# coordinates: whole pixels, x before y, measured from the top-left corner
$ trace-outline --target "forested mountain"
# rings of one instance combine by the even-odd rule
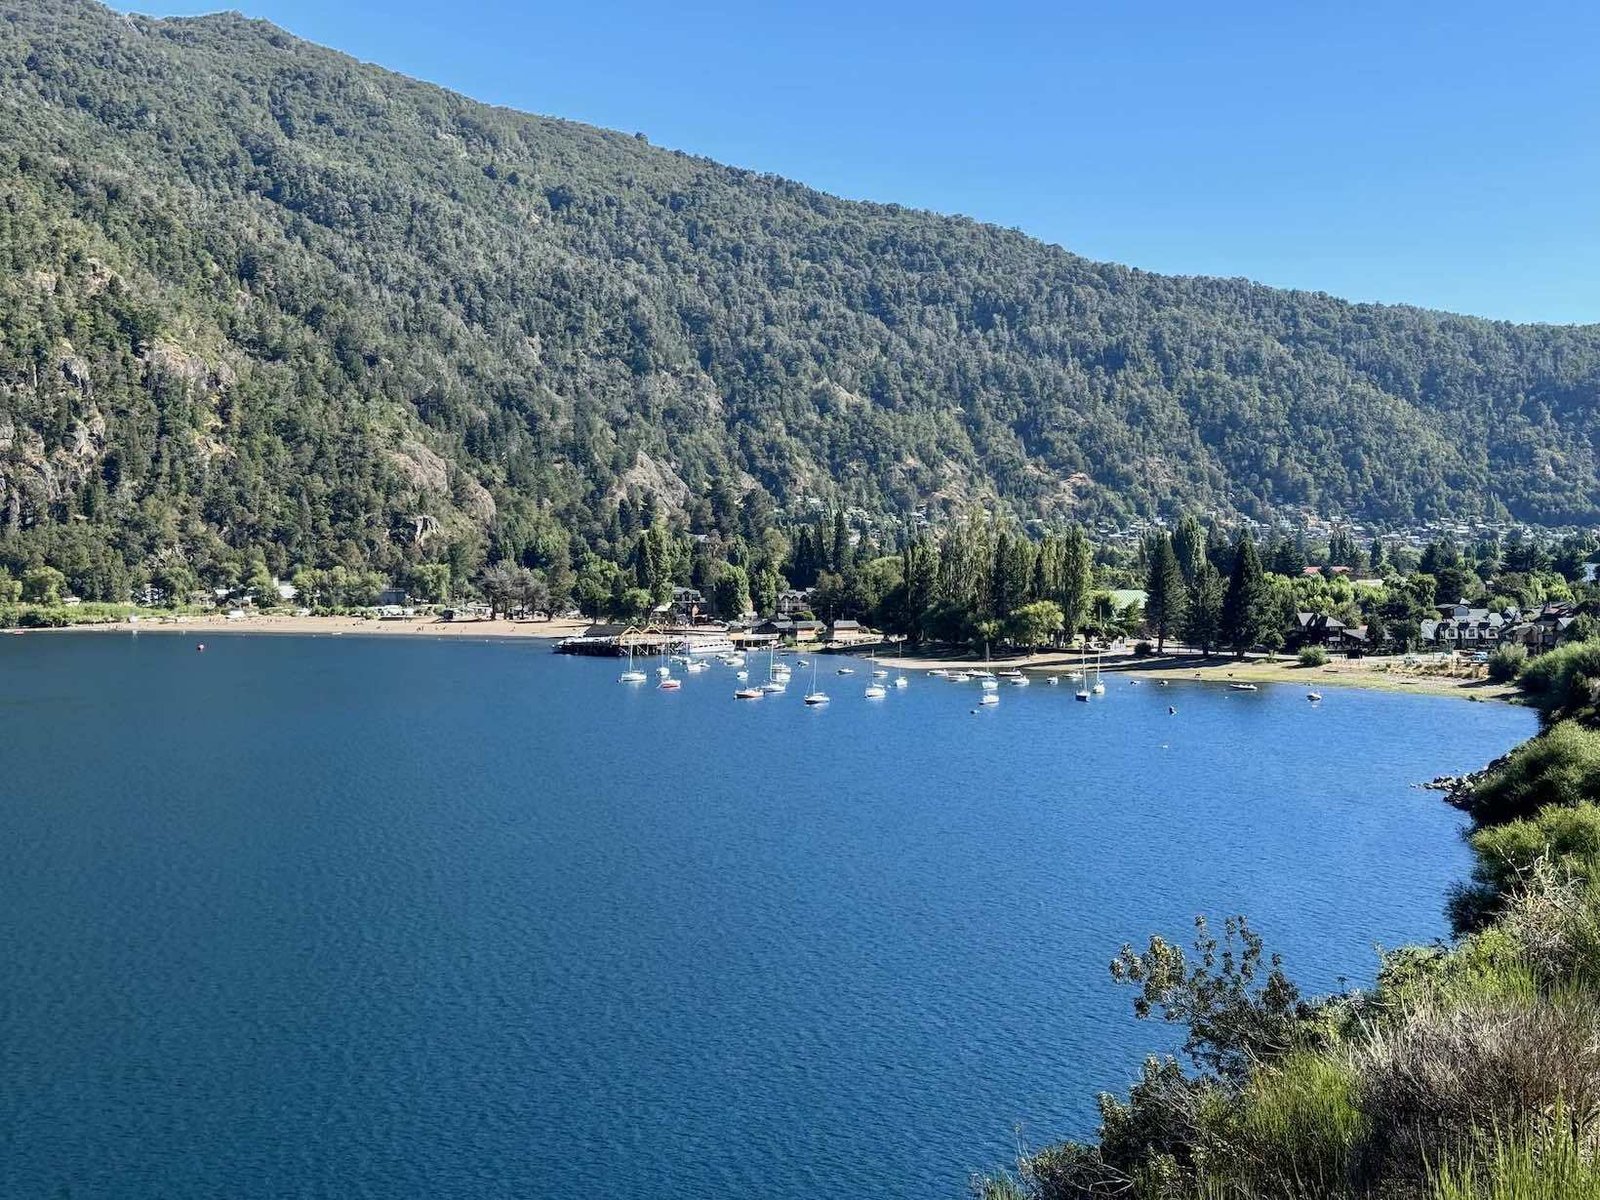
[[[1269,289],[1234,280],[1164,277],[1104,264],[971,220],[835,199],[798,184],[651,147],[643,138],[492,108],[344,57],[237,15],[161,20],[121,15],[88,0],[0,0],[0,561],[63,560],[101,592],[175,562],[202,579],[251,554],[280,571],[302,562],[388,569],[433,557],[465,572],[488,557],[536,562],[555,547],[603,546],[625,496],[691,512],[719,493],[796,506],[807,496],[887,513],[989,500],[1048,522],[1117,512],[1170,513],[1179,502],[1256,513],[1297,505],[1384,520],[1490,513],[1552,523],[1599,520],[1600,328],[1520,326]]]

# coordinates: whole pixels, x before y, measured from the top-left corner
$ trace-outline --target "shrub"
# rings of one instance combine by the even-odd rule
[[[1299,651],[1298,660],[1300,666],[1308,668],[1326,666],[1330,660],[1327,650],[1320,646],[1306,646]]]
[[[1516,680],[1522,671],[1527,661],[1527,652],[1521,645],[1509,643],[1498,646],[1489,656],[1487,668],[1488,677],[1493,681],[1507,683]]]
[[[1153,646],[1149,641],[1141,640],[1134,645],[1134,655],[1141,658],[1148,657],[1153,653]]]
[[[1600,642],[1591,641],[1563,645],[1528,662],[1519,677],[1519,685],[1532,701],[1548,714],[1557,715],[1587,712],[1593,709],[1597,692],[1600,688]]]
[[[1587,801],[1600,801],[1600,733],[1571,721],[1561,721],[1519,747],[1475,785],[1466,806],[1479,825],[1495,824],[1533,815],[1547,803],[1572,807]],[[1542,662],[1542,658],[1530,665],[1524,679]]]
[[[1590,1000],[1572,998],[1558,1003],[1548,1000],[1503,1005],[1474,1003],[1454,1010],[1421,1009],[1396,1030],[1379,1037],[1358,1052],[1356,1066],[1360,1075],[1359,1104],[1370,1126],[1360,1171],[1367,1177],[1396,1181],[1421,1174],[1427,1162],[1449,1161],[1470,1150],[1472,1131],[1518,1126],[1561,1105],[1587,1118],[1600,1111],[1600,1017]]]
[[[1600,806],[1586,801],[1571,807],[1547,806],[1533,817],[1479,829],[1469,839],[1476,858],[1472,883],[1458,890],[1451,902],[1452,919],[1458,933],[1481,927],[1513,890],[1530,883],[1536,863],[1545,858],[1559,871],[1579,877],[1591,877],[1600,858]]]

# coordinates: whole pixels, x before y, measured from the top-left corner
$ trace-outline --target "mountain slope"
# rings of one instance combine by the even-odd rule
[[[783,505],[811,495],[888,511],[995,496],[1021,514],[1049,518],[1170,509],[1177,501],[1254,511],[1296,504],[1390,520],[1484,511],[1549,522],[1600,519],[1595,455],[1600,329],[1517,326],[1266,289],[1240,281],[1162,277],[1087,261],[1018,234],[954,218],[834,199],[798,185],[654,148],[638,138],[478,105],[231,15],[163,21],[121,16],[87,0],[0,4],[0,289],[0,532],[15,559],[46,554],[128,571],[176,556],[203,575],[256,548],[276,567],[313,559],[382,566],[420,557],[525,554],[541,540],[603,540],[617,497],[644,489],[675,505],[723,480],[739,491],[756,482]]]

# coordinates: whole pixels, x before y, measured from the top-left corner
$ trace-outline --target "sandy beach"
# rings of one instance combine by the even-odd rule
[[[348,616],[298,616],[283,614],[252,614],[232,619],[221,613],[211,615],[164,617],[144,615],[137,622],[125,621],[75,625],[61,628],[11,631],[29,636],[73,633],[130,634],[141,632],[162,632],[204,635],[252,634],[418,636],[478,639],[521,639],[554,640],[583,634],[589,627],[588,621],[552,620],[548,621],[499,619],[444,621],[430,615],[393,620]]]
[[[1136,657],[1129,651],[1102,655],[1099,668],[1108,675],[1121,674],[1140,679],[1197,681],[1220,684],[1232,683],[1281,684],[1313,690],[1340,687],[1506,701],[1517,697],[1515,687],[1487,681],[1484,666],[1464,663],[1446,664],[1423,660],[1408,666],[1403,656],[1386,656],[1352,660],[1335,659],[1323,667],[1302,667],[1292,658],[1273,659],[1257,657],[1237,660],[1230,656],[1177,655]],[[992,666],[1048,675],[1078,669],[1081,659],[1075,651],[992,659]],[[979,665],[982,661],[968,654],[881,657],[879,661],[892,668],[917,669]]]

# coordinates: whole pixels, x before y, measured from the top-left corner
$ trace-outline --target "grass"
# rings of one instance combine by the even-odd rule
[[[1551,1119],[1535,1127],[1530,1123],[1509,1136],[1496,1137],[1480,1150],[1441,1166],[1432,1178],[1431,1200],[1600,1200],[1600,1170],[1573,1124],[1559,1108]]]

